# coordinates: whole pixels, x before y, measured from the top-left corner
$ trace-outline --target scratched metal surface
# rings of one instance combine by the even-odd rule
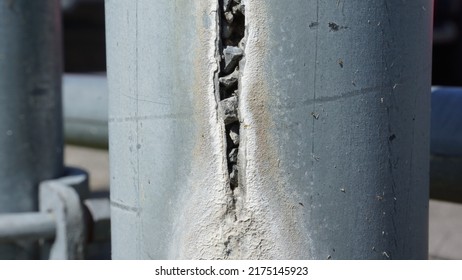
[[[257,113],[261,108],[250,108],[250,113],[262,120],[255,123],[264,125],[270,146],[275,157],[271,158],[261,154],[257,160],[277,160],[269,164],[277,166],[280,187],[276,184],[270,188],[279,187],[292,202],[299,224],[309,236],[310,241],[302,258],[329,259],[427,259],[428,222],[430,82],[431,64],[432,1],[284,1],[270,0],[266,5],[267,43],[264,67],[266,88],[264,107],[268,115],[266,120]]]
[[[38,211],[38,183],[43,180],[59,177],[63,172],[63,151],[61,94],[61,22],[59,1],[35,1],[20,0],[16,1],[0,1],[0,72],[0,213]],[[0,259],[23,259],[38,258],[37,251],[29,243],[0,246]]]
[[[111,164],[111,207],[113,258],[136,259],[199,258],[210,259],[339,259],[426,258],[427,252],[430,61],[431,53],[431,1],[382,2],[362,1],[245,1],[246,31],[245,57],[240,63],[239,104],[241,140],[239,147],[239,186],[232,192],[228,184],[223,123],[218,119],[216,93],[217,48],[216,13],[218,1],[124,1],[106,0],[108,58],[110,158]]]

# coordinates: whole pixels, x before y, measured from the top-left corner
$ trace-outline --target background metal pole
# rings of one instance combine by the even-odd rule
[[[107,78],[103,75],[99,75],[67,74],[63,76],[64,133],[66,143],[71,144],[107,149],[108,143],[108,108],[107,85]]]
[[[111,203],[113,258],[162,258],[381,259],[425,259],[427,254],[430,90],[432,15],[433,9],[431,0],[407,1],[286,1],[270,0],[232,1],[191,1],[180,5],[175,1],[114,1],[106,0],[107,27],[111,180]],[[242,55],[236,49],[228,48],[222,57],[224,47],[236,38],[226,36],[230,16],[221,14],[219,5],[245,3],[245,9],[236,6],[245,16],[245,40],[238,44],[245,54],[239,65],[238,108],[239,128],[238,184],[230,188],[227,126],[223,124],[218,77],[223,77],[219,69],[230,61],[232,53]]]
[[[60,5],[58,0],[38,1],[19,0],[15,1],[1,0],[0,5],[0,62],[0,213],[12,213],[38,210],[38,185],[40,181],[58,177],[63,174],[63,142],[61,96],[61,28]],[[26,242],[0,246],[0,259],[25,259],[38,257],[36,247]]]

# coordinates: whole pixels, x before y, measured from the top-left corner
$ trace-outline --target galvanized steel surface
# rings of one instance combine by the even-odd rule
[[[2,0],[0,4],[0,60],[0,207],[0,213],[38,211],[38,183],[43,180],[62,176],[63,166],[61,93],[61,29],[60,6],[58,0],[40,1],[19,0],[15,1]],[[0,247],[0,258],[28,258],[37,257],[33,247],[22,244]]]
[[[261,178],[259,191],[266,196],[271,214],[268,218],[278,219],[282,213],[291,213],[294,227],[300,232],[299,251],[291,255],[298,258],[333,259],[427,259],[428,219],[430,84],[431,63],[432,1],[283,1],[269,0],[257,6],[254,1],[246,1],[248,9],[262,16],[260,22],[249,15],[247,48],[263,54],[259,57],[253,56],[246,49],[247,60],[243,75],[246,98],[240,101],[249,108],[242,113],[248,118],[247,149],[252,155],[247,173],[253,172]],[[257,70],[262,78],[255,80]]]
[[[222,156],[224,148],[221,142],[222,133],[216,110],[214,86],[214,73],[217,69],[215,56],[216,26],[215,16],[212,8],[217,6],[215,1],[162,1],[106,1],[108,58],[109,106],[109,142],[111,169],[111,217],[113,258],[137,259],[188,258],[194,257],[199,251],[189,249],[192,240],[204,245],[199,239],[209,239],[209,235],[201,236],[195,228],[202,225],[196,217],[205,216],[213,223],[226,211],[226,161]],[[210,196],[217,197],[215,201],[210,200]],[[215,227],[208,229],[215,231]]]
[[[240,63],[239,114],[241,126],[238,162],[239,168],[239,186],[233,190],[229,189],[224,125],[218,115],[217,80],[220,41],[218,29],[219,11],[218,1],[185,2],[175,1],[115,1],[106,0],[108,52],[109,108],[113,258],[143,259],[184,258],[223,259],[227,258],[316,259],[419,259],[427,257],[428,185],[432,1],[399,1],[245,1],[246,30],[245,57]]]

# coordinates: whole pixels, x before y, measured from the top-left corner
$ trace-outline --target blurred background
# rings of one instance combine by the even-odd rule
[[[460,99],[462,91],[458,88],[451,92],[451,87],[462,87],[462,1],[454,0],[436,0],[434,12],[433,55],[432,78],[432,84],[437,87],[441,86],[450,87],[445,91],[434,87],[432,95],[432,139],[431,148],[432,152],[431,173],[431,197],[440,199],[430,199],[429,256],[432,259],[462,259],[462,206],[460,198],[460,192],[462,180],[458,174],[462,170],[460,146],[462,125],[462,113]]]

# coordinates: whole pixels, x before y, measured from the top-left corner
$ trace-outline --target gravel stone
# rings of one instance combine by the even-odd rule
[[[229,135],[232,142],[235,146],[239,145],[240,136],[239,135],[239,125],[237,124],[230,126]]]
[[[237,165],[233,165],[232,168],[232,170],[230,174],[230,184],[233,189],[237,187],[238,185],[238,169]]]
[[[234,18],[234,16],[232,12],[228,11],[229,12],[225,12],[224,15],[226,20],[228,24],[231,24],[233,22]]]
[[[231,73],[237,65],[240,59],[242,58],[243,54],[243,50],[238,47],[230,46],[229,46],[224,49],[223,54],[224,52],[224,61],[225,63],[223,71],[226,74]]]
[[[220,105],[222,117],[224,121],[225,125],[238,121],[238,117],[237,108],[238,104],[236,95],[228,98],[221,101],[220,100]]]
[[[234,72],[226,76],[219,78],[219,82],[225,87],[223,88],[229,88],[237,84],[239,75],[239,73],[236,69]]]
[[[232,163],[236,163],[237,161],[238,154],[238,150],[237,148],[233,148],[229,154],[229,161]]]

